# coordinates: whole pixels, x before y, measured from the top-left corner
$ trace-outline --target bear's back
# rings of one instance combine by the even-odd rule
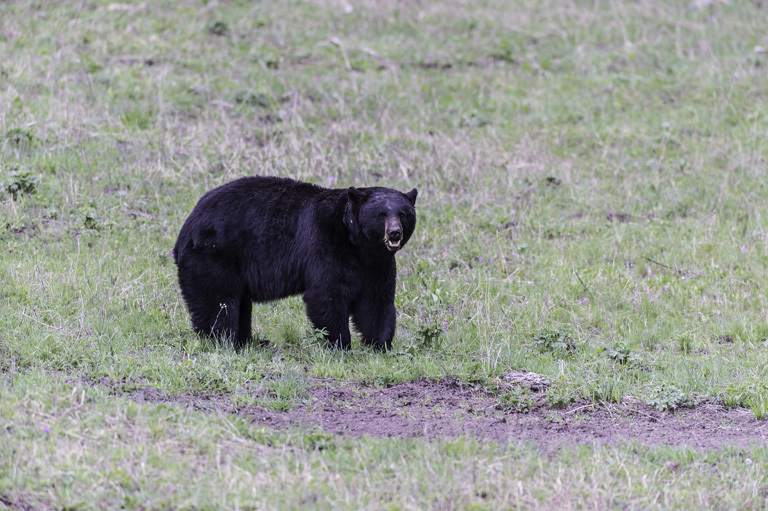
[[[191,250],[200,253],[215,253],[238,260],[265,252],[276,253],[286,250],[297,242],[302,243],[300,232],[310,230],[318,211],[337,207],[342,191],[325,189],[315,185],[287,178],[247,176],[225,184],[207,192],[199,201],[182,227],[174,251],[174,259],[178,264],[179,258]],[[328,212],[321,211],[320,216]]]

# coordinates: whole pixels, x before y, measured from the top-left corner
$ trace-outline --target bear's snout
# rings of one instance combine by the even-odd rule
[[[385,232],[384,241],[388,250],[395,251],[399,249],[402,236],[402,226],[398,218],[387,218],[385,225]]]

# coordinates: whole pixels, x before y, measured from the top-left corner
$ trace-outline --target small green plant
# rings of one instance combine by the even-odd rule
[[[752,396],[749,400],[749,405],[756,419],[760,420],[768,418],[768,397],[764,394],[758,394]]]
[[[34,132],[31,128],[17,128],[10,128],[6,133],[6,140],[11,143],[11,144],[20,148],[32,148],[38,145],[38,139]]]
[[[749,394],[748,390],[742,382],[732,382],[724,389],[718,393],[718,397],[723,406],[730,408],[734,408],[738,406],[749,406]]]
[[[327,341],[327,331],[324,329],[318,329],[315,328],[307,330],[307,331],[301,341],[302,348],[307,348],[313,346],[325,347]]]
[[[280,329],[280,336],[285,344],[288,346],[297,348],[301,347],[304,339],[303,339],[301,331],[294,322],[286,321],[281,324]]]
[[[303,373],[297,368],[288,370],[282,375],[266,384],[268,391],[268,396],[259,400],[260,405],[280,411],[288,411],[301,399],[307,394],[307,385]]]
[[[739,385],[736,387],[742,391],[740,404],[748,406],[752,411],[756,419],[764,419],[768,418],[768,382],[766,382],[765,371],[759,373],[750,375],[746,382]]]
[[[768,418],[768,383],[766,383],[764,374],[754,374],[743,380],[732,382],[718,393],[719,400],[726,407],[730,408],[741,406],[750,408],[757,419]]]
[[[683,335],[677,338],[677,343],[680,350],[682,352],[685,354],[691,354],[693,347],[693,342],[692,338],[688,335]]]
[[[94,207],[90,206],[85,206],[78,209],[82,219],[82,226],[88,229],[98,230],[100,226],[99,218]]]
[[[124,111],[122,115],[122,121],[125,126],[130,128],[131,127],[141,130],[147,130],[153,125],[153,112],[147,110],[142,108],[132,108]]]
[[[239,409],[256,405],[258,402],[258,396],[248,388],[242,385],[240,385],[235,388],[230,396],[230,400],[235,408]]]
[[[0,190],[4,193],[13,196],[15,200],[21,194],[34,194],[41,180],[40,175],[32,171],[15,169],[3,173],[4,175],[0,177]]]
[[[269,95],[263,92],[245,89],[240,89],[235,92],[233,98],[237,104],[244,104],[252,106],[257,106],[265,108],[272,107],[273,101]]]
[[[546,403],[550,408],[559,409],[566,408],[568,405],[576,400],[576,394],[565,386],[553,386],[546,394]]]
[[[395,354],[409,358],[429,349],[439,349],[444,332],[443,328],[438,323],[432,323],[422,326],[417,332],[417,338],[406,344],[404,348]]]
[[[606,402],[621,403],[623,396],[623,389],[619,386],[615,380],[609,378],[603,379],[588,385],[585,393],[586,397],[594,402]]]
[[[721,404],[727,408],[734,408],[742,404],[743,394],[737,394],[726,391],[722,393],[719,397],[720,397]]]
[[[315,329],[314,328],[306,331],[304,335],[300,340],[299,349],[299,358],[306,363],[306,362],[313,363],[320,357],[324,356],[328,349],[327,332],[325,329]]]
[[[650,391],[649,397],[644,402],[660,411],[674,410],[680,408],[691,408],[695,406],[695,401],[691,396],[684,393],[674,385],[667,384],[663,384],[653,387]]]
[[[420,344],[425,348],[439,348],[439,344],[441,339],[444,334],[444,331],[442,327],[436,324],[430,324],[421,327],[418,331],[418,335],[420,340]]]
[[[216,36],[224,36],[229,35],[230,31],[229,25],[225,22],[218,20],[219,21],[214,21],[207,24],[206,29],[209,34]]]
[[[630,347],[623,343],[618,343],[611,346],[600,348],[597,352],[605,352],[609,359],[620,364],[636,367],[642,366],[642,356],[632,351]]]
[[[500,393],[497,403],[497,408],[502,409],[511,410],[517,413],[529,413],[535,405],[535,400],[528,390],[519,386],[515,386],[510,390]]]
[[[482,127],[490,124],[490,120],[482,113],[476,110],[473,110],[463,117],[461,121],[461,125],[469,127],[476,128]]]
[[[564,356],[576,351],[578,347],[578,343],[569,333],[562,331],[547,331],[536,332],[533,336],[534,346],[542,352],[550,352],[559,356]]]
[[[336,439],[333,434],[325,432],[317,426],[303,438],[305,448],[318,451],[327,450],[334,450],[336,447]]]

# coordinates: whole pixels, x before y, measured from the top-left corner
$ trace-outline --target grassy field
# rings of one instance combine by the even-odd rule
[[[384,385],[427,379],[453,379],[499,393],[499,379],[511,370],[537,372],[552,381],[543,405],[556,409],[583,398],[596,403],[646,402],[664,410],[706,402],[748,409],[758,419],[768,418],[768,213],[768,31],[768,5],[761,1],[697,2],[416,1],[385,2],[333,0],[283,1],[48,2],[9,0],[0,6],[0,509],[692,509],[767,509],[768,455],[759,448],[702,452],[680,447],[630,445],[576,447],[546,454],[527,444],[498,445],[466,438],[429,442],[417,439],[343,438],[316,429],[270,430],[236,415],[135,400],[132,392],[150,387],[171,395],[221,396],[236,405],[288,410],[307,399],[307,387],[326,384]],[[196,338],[179,293],[170,252],[181,224],[205,190],[250,173],[286,176],[334,187],[379,186],[419,190],[417,231],[399,257],[398,329],[392,354],[377,354],[353,340],[353,352],[341,354],[318,343],[298,297],[255,308],[255,331],[273,345],[237,353]]]

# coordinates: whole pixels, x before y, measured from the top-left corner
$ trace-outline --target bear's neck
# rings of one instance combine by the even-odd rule
[[[374,269],[379,268],[383,271],[387,270],[391,268],[396,268],[395,255],[396,254],[388,252],[382,253],[366,253],[364,249],[358,251],[363,267]]]

